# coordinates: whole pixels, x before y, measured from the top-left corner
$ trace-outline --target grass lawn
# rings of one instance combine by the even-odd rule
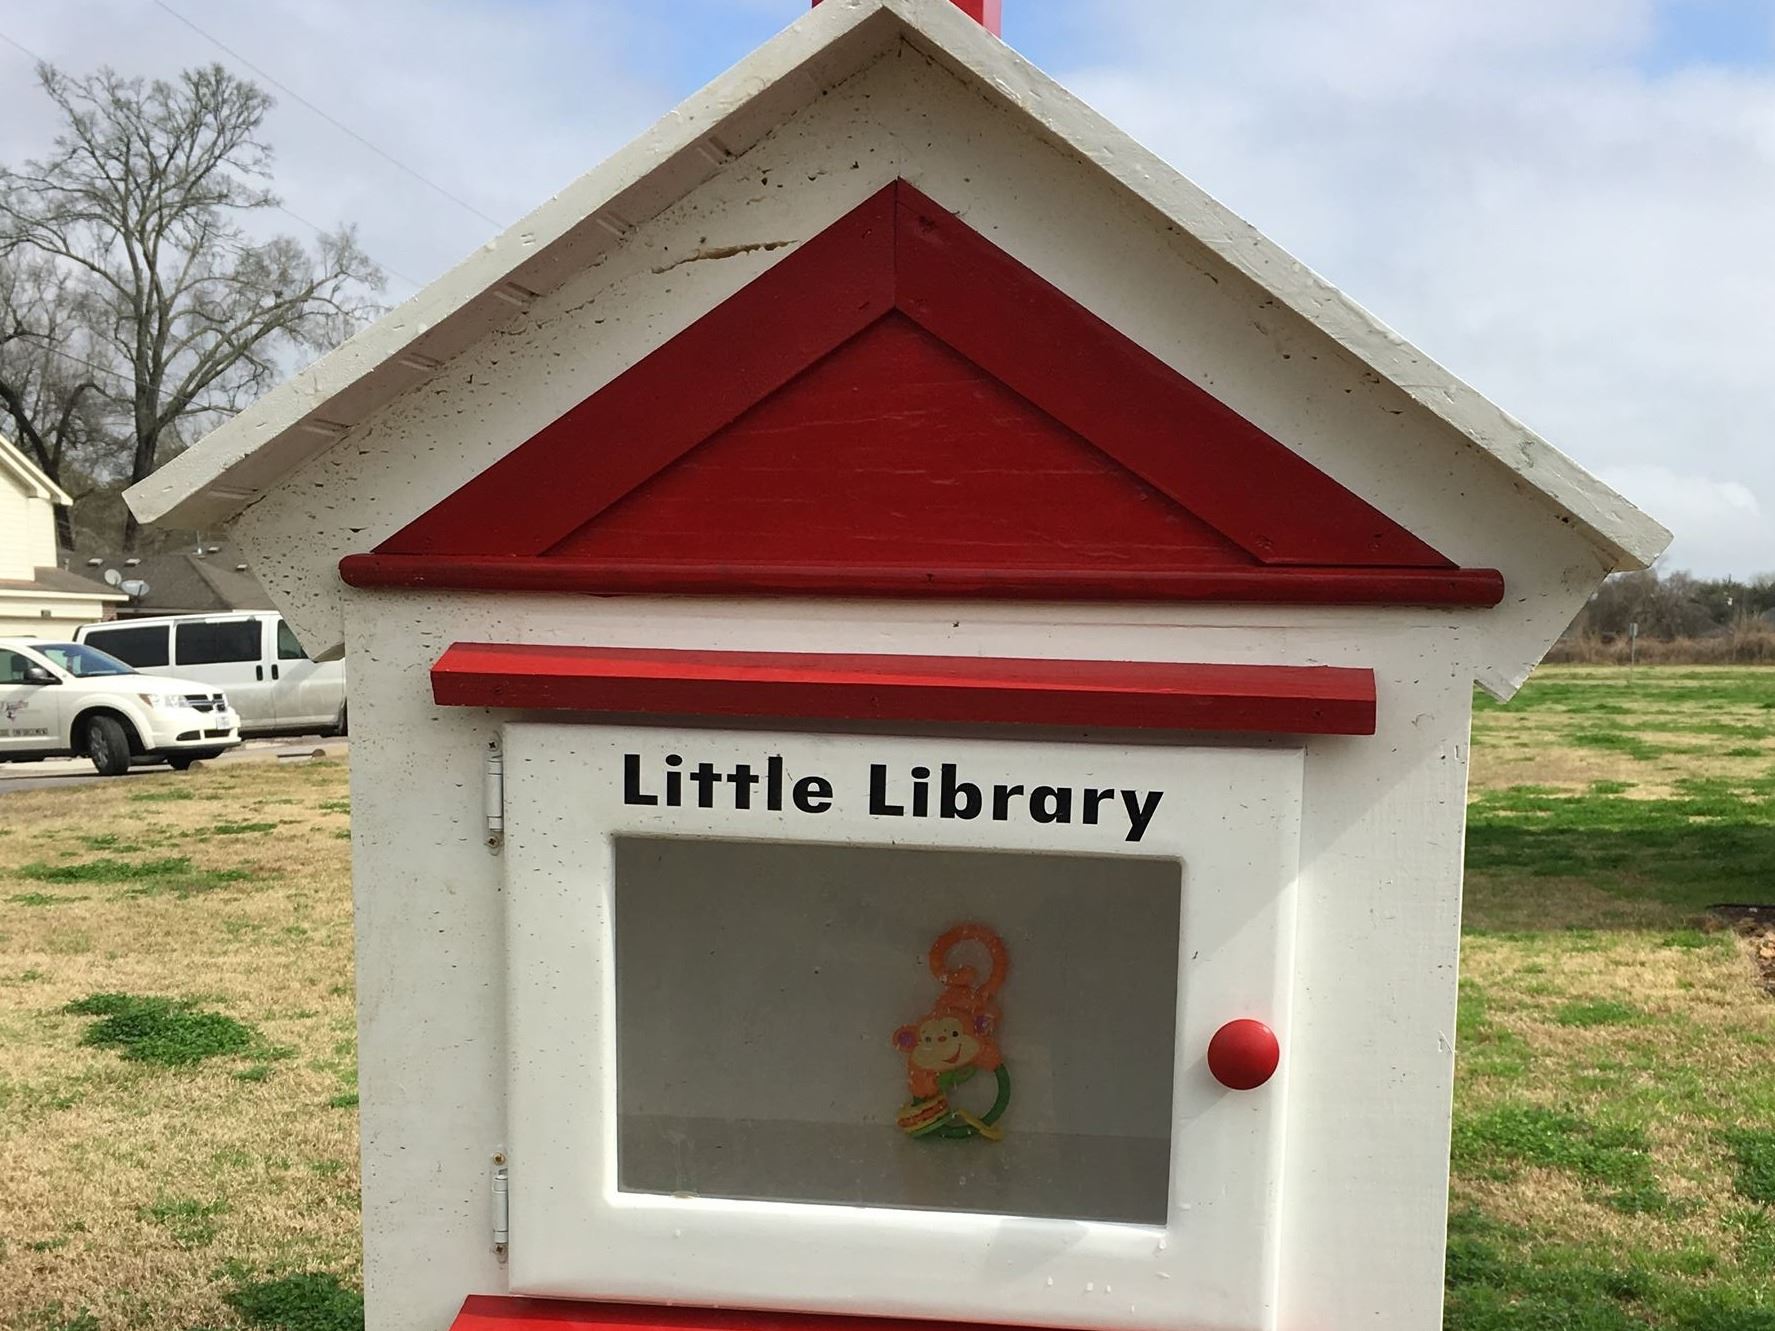
[[[1775,903],[1775,670],[1545,670],[1508,709],[1482,703],[1476,721],[1449,1273],[1448,1331],[1775,1331],[1775,1007],[1755,960],[1760,943],[1707,914],[1716,902]],[[0,798],[0,1213],[0,1330],[9,1331],[196,1331],[241,1326],[327,1331],[359,1326],[353,1040],[345,771],[339,764],[245,765]]]
[[[185,1331],[246,1325],[318,1331],[360,1326],[353,990],[345,767],[341,763],[245,764],[0,797],[0,1178],[0,1327],[8,1331]]]
[[[1728,928],[1706,910],[1715,903],[1775,903],[1775,671],[1669,668],[1654,670],[1547,668],[1506,708],[1482,702],[1475,718],[1446,1326],[1452,1331],[1604,1331],[1652,1326],[1695,1331],[1775,1330],[1775,1007],[1755,955],[1775,947]]]

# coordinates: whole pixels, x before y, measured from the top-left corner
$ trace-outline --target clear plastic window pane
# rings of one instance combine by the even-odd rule
[[[1161,1225],[1167,1220],[1182,868],[1173,860],[619,837],[614,858],[620,1187],[630,1192],[944,1210]],[[949,933],[950,945],[932,968],[931,948]]]

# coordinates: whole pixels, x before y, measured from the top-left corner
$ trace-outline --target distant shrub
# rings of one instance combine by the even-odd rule
[[[1705,636],[1664,639],[1640,637],[1636,650],[1626,635],[1574,634],[1560,640],[1545,658],[1549,664],[1628,665],[1635,659],[1642,665],[1775,665],[1775,628],[1756,625]]]

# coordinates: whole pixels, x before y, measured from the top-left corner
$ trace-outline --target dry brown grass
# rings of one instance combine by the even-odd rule
[[[1579,1246],[1601,1244],[1644,1258],[1682,1254],[1729,1232],[1747,1204],[1733,1187],[1733,1162],[1723,1137],[1744,1105],[1766,1104],[1775,1006],[1761,989],[1745,940],[1725,929],[1673,946],[1669,930],[1606,927],[1603,935],[1474,936],[1465,945],[1462,967],[1468,1002],[1483,994],[1487,1041],[1495,1046],[1501,1035],[1523,1051],[1522,1062],[1494,1071],[1479,1060],[1466,1067],[1459,1095],[1461,1115],[1475,1118],[1500,1105],[1554,1105],[1589,1122],[1639,1125],[1649,1138],[1651,1167],[1666,1202],[1636,1213],[1610,1206],[1580,1173],[1530,1166],[1505,1179],[1457,1169],[1451,1196],[1549,1241]],[[1588,1024],[1573,1017],[1615,1004],[1617,1016]]]
[[[1700,665],[1733,666],[1775,665],[1775,629],[1757,625],[1750,625],[1702,638],[1683,638],[1667,640],[1641,638],[1636,647],[1625,635],[1615,635],[1606,640],[1595,634],[1577,635],[1562,639],[1548,655],[1548,663],[1602,666],[1627,666],[1635,661],[1642,665]]]
[[[0,1326],[12,1331],[73,1325],[84,1311],[104,1330],[234,1325],[221,1297],[236,1279],[322,1268],[353,1279],[358,1266],[355,1059],[347,817],[322,805],[347,797],[342,765],[259,763],[0,797],[0,1172]],[[183,1069],[125,1061],[116,1050],[79,1045],[89,1020],[62,1012],[70,1001],[101,991],[197,999],[262,1031],[270,1055],[217,1058]],[[23,876],[25,865],[148,860],[187,855],[197,870],[246,870],[250,877],[182,895],[168,881],[44,883]],[[218,825],[267,822],[276,829],[217,834]],[[190,800],[143,799],[170,792],[191,792]]]

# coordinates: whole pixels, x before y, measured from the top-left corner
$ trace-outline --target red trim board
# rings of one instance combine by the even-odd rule
[[[1502,578],[1493,570],[1463,570],[902,181],[878,193],[378,547],[341,564],[353,586],[499,587],[619,593],[897,595],[1488,605],[1502,600]]]
[[[469,1296],[449,1331],[570,1331],[574,1328],[598,1328],[602,1331],[1004,1331],[969,1323],[916,1321],[899,1318],[631,1305],[500,1296]]]
[[[1294,734],[1371,735],[1376,723],[1375,680],[1370,669],[1042,659],[732,652],[607,647],[458,643],[449,647],[431,670],[434,699],[439,705],[640,715]]]
[[[708,567],[646,562],[476,558],[440,562],[424,556],[370,554],[350,557],[340,568],[345,582],[356,587],[595,594],[935,597],[958,599],[1166,602],[1170,601],[1310,605],[1398,605],[1493,607],[1502,599],[1503,581],[1497,571],[1480,569],[1233,569],[1175,573],[1138,569],[1100,574],[1071,570],[939,569],[728,564]]]

